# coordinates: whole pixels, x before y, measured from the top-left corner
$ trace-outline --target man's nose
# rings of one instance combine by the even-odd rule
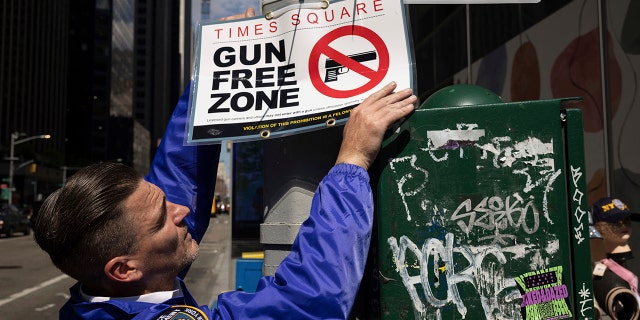
[[[172,217],[174,224],[178,225],[181,224],[185,217],[190,213],[189,209],[185,206],[184,206],[174,203],[167,201],[167,206],[168,214]]]

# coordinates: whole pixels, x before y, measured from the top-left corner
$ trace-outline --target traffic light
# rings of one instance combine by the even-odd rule
[[[37,164],[35,163],[31,163],[33,164],[30,164],[29,168],[29,172],[32,173],[36,173],[37,171]]]

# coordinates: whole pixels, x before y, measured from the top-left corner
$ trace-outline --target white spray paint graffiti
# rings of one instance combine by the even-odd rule
[[[405,235],[398,239],[390,236],[387,240],[393,254],[395,266],[410,297],[413,305],[416,319],[426,319],[433,311],[430,307],[434,308],[438,311],[449,304],[454,304],[460,316],[464,319],[468,311],[464,301],[480,300],[486,319],[516,319],[521,318],[519,301],[521,296],[514,278],[506,275],[505,266],[508,260],[523,259],[526,254],[541,250],[534,245],[515,245],[507,247],[501,247],[497,245],[469,246],[454,247],[454,234],[448,233],[445,237],[444,243],[440,240],[431,238],[425,240],[421,249]],[[470,284],[475,288],[478,295],[477,299],[466,294],[463,300],[457,287],[465,283]],[[436,286],[447,281],[446,298],[438,299],[432,290],[431,285]],[[419,265],[409,265],[407,253],[412,254]],[[409,275],[409,268],[419,269],[419,275]],[[418,284],[422,289],[422,293],[426,301],[422,301],[418,292]],[[466,262],[466,266],[458,261],[462,258]],[[446,268],[438,268],[441,261]],[[433,269],[428,267],[432,259]],[[462,264],[463,270],[455,269]]]
[[[574,190],[572,200],[576,209],[573,214],[573,217],[577,226],[573,228],[574,232],[573,232],[575,240],[580,244],[585,240],[584,231],[585,233],[584,227],[585,223],[583,219],[588,218],[587,213],[583,209],[584,192],[580,191],[578,184],[583,175],[581,167],[575,168],[571,164],[570,168],[571,172],[571,179]],[[582,288],[579,292],[579,297],[580,311],[583,318],[587,318],[586,313],[593,309],[593,297],[589,289],[583,281]]]
[[[506,245],[516,239],[515,235],[501,232],[511,228],[515,233],[521,229],[528,234],[533,234],[539,229],[539,214],[534,202],[534,197],[532,196],[526,201],[517,193],[503,199],[496,196],[490,198],[486,197],[472,208],[472,200],[468,199],[462,202],[454,212],[450,219],[456,221],[461,230],[468,236],[476,227],[494,232],[494,234],[489,236],[476,238],[480,242],[487,240],[492,240],[491,244],[498,243]],[[510,239],[509,243],[503,239]],[[465,221],[462,219],[469,219]]]
[[[526,176],[526,181],[522,191],[527,194],[538,187],[543,187],[542,211],[548,223],[554,224],[549,215],[547,194],[553,190],[553,184],[561,173],[561,169],[555,169],[553,157],[553,140],[548,143],[542,143],[539,139],[530,137],[521,142],[517,142],[511,146],[501,146],[512,139],[508,137],[493,138],[491,143],[478,146],[474,143],[478,140],[464,140],[463,144],[459,139],[476,139],[484,136],[484,130],[472,130],[452,130],[428,131],[426,136],[434,138],[436,143],[429,139],[430,147],[422,150],[428,152],[433,160],[440,162],[448,159],[447,153],[453,148],[458,148],[462,145],[473,145],[480,148],[483,153],[481,159],[488,159],[488,153],[493,154],[492,160],[493,166],[497,168],[514,167],[518,160],[522,162],[521,168],[514,168],[512,173]],[[390,167],[397,179],[398,192],[400,195],[407,214],[407,221],[411,221],[411,211],[407,203],[407,199],[414,196],[420,196],[420,192],[426,187],[429,171],[416,164],[419,155],[413,155],[389,160]],[[444,152],[444,156],[438,158],[434,152]],[[467,124],[467,127],[473,128],[476,126]],[[409,168],[406,167],[408,162]]]
[[[513,174],[526,176],[522,191],[526,194],[537,188],[543,188],[542,208],[543,215],[548,223],[553,224],[548,207],[548,195],[553,189],[553,185],[561,173],[561,169],[556,169],[553,157],[553,138],[548,143],[534,137],[528,137],[522,141],[515,142],[509,137],[494,137],[488,144],[478,144],[479,139],[485,135],[485,130],[477,129],[477,124],[456,124],[457,130],[447,129],[443,130],[427,131],[428,147],[418,149],[428,153],[431,159],[437,162],[447,161],[449,152],[471,146],[482,150],[481,160],[489,160],[489,154],[493,155],[490,160],[494,168],[511,168]],[[398,191],[401,196],[407,215],[407,221],[411,221],[411,213],[410,208],[407,204],[407,199],[414,196],[420,196],[420,192],[425,189],[428,170],[416,164],[419,155],[413,155],[389,160],[390,168],[397,177]],[[479,165],[477,170],[481,170],[483,166]],[[408,161],[410,168],[405,168]],[[463,157],[462,150],[459,157]],[[414,183],[408,184],[409,180]]]
[[[495,168],[508,167],[513,167],[517,162],[522,161],[526,167],[512,170],[514,174],[523,175],[526,177],[526,182],[522,192],[528,193],[537,187],[543,186],[543,198],[542,207],[544,215],[548,223],[553,224],[549,214],[548,203],[548,193],[553,190],[553,184],[561,173],[561,169],[555,169],[555,165],[553,157],[553,139],[547,143],[543,142],[539,139],[534,137],[529,137],[523,141],[517,142],[512,145],[502,146],[507,142],[511,141],[510,137],[499,137],[492,139],[492,143],[479,146],[483,151],[483,158],[487,158],[489,153],[493,153],[493,164]]]
[[[463,319],[473,301],[480,301],[486,319],[521,319],[520,295],[515,279],[518,274],[508,274],[509,266],[514,262],[530,266],[532,271],[545,268],[550,264],[549,258],[560,248],[558,239],[548,234],[546,248],[543,243],[527,244],[528,239],[517,239],[516,235],[522,231],[533,236],[540,228],[540,213],[548,224],[554,224],[549,214],[548,197],[562,171],[554,165],[553,138],[546,142],[534,137],[528,137],[521,141],[514,141],[509,137],[495,137],[485,144],[478,143],[487,133],[476,124],[457,124],[455,129],[427,131],[427,147],[418,149],[415,154],[389,160],[389,165],[407,216],[407,221],[420,214],[432,217],[431,225],[437,225],[437,219],[455,222],[462,232],[456,236],[458,243],[454,248],[454,233],[447,232],[444,241],[433,238],[425,239],[421,248],[406,236],[390,237],[386,240],[393,254],[395,267],[411,299],[416,319],[441,319],[442,307],[453,306]],[[503,169],[514,175],[524,177],[520,190],[512,190],[510,195],[490,194],[481,199],[469,198],[459,203],[453,214],[449,216],[442,203],[436,203],[429,199],[429,170],[419,159],[430,159],[437,163],[450,160],[449,154],[463,158],[470,147],[479,149],[481,154],[475,168],[479,171],[489,168]],[[477,297],[465,289],[463,298],[458,290],[461,285],[465,288],[474,287]],[[446,297],[435,297],[435,288],[442,294],[441,285],[445,285]],[[473,239],[474,244],[461,245],[460,239]],[[542,191],[542,200],[536,200],[534,190]],[[439,263],[443,263],[447,268],[441,269]],[[486,230],[493,234],[486,237]],[[412,207],[407,203],[419,203]]]
[[[590,310],[593,309],[594,301],[593,303],[592,295],[589,289],[587,288],[585,283],[582,283],[582,288],[579,293],[580,299],[579,303],[581,307],[580,311],[583,318],[587,319],[585,313]]]
[[[413,171],[406,171],[407,173],[395,180],[397,181],[398,192],[402,199],[403,204],[407,214],[407,221],[411,221],[411,211],[405,198],[417,195],[420,192],[426,187],[428,175],[428,171],[422,168],[417,167],[415,163],[417,159],[417,155],[411,155],[413,156],[394,159],[389,163],[391,168],[397,175],[396,166],[401,163],[409,162],[410,167],[414,169]],[[410,190],[405,190],[405,185],[409,180],[418,181],[417,185],[418,186],[413,188]]]
[[[574,236],[578,243],[579,244],[586,239],[583,236],[583,219],[586,215],[586,213],[581,207],[582,202],[584,194],[578,187],[578,181],[582,175],[581,168],[575,168],[571,165],[571,172],[572,182],[575,188],[574,195],[573,193],[572,201],[576,202],[576,209],[573,215],[577,222],[578,227],[574,227]]]

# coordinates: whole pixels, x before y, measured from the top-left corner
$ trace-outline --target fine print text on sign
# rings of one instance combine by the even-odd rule
[[[397,82],[399,87],[411,87],[413,77],[410,50],[402,0],[346,0],[333,2],[325,9],[300,8],[296,6],[271,21],[261,17],[203,25],[199,29],[199,40],[194,83],[190,101],[191,118],[187,143],[219,143],[224,140],[245,141],[298,133],[321,128],[345,121],[351,110],[373,92],[391,81]]]

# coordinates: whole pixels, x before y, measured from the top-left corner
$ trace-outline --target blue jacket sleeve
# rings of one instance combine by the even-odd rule
[[[188,108],[189,94],[192,83],[191,82],[180,98],[175,108],[154,158],[149,172],[145,179],[159,187],[166,195],[168,201],[188,207],[191,213],[185,219],[192,237],[199,243],[208,227],[215,186],[220,150],[220,145],[206,145],[188,146],[184,145],[188,118]]]
[[[221,294],[218,299],[218,309],[213,311],[216,319],[347,319],[353,305],[363,274],[370,243],[373,217],[373,203],[368,173],[362,167],[346,164],[338,164],[332,168],[326,177],[321,181],[312,201],[310,216],[302,225],[290,253],[280,265],[274,277],[262,277],[255,293],[240,292],[236,291]]]

